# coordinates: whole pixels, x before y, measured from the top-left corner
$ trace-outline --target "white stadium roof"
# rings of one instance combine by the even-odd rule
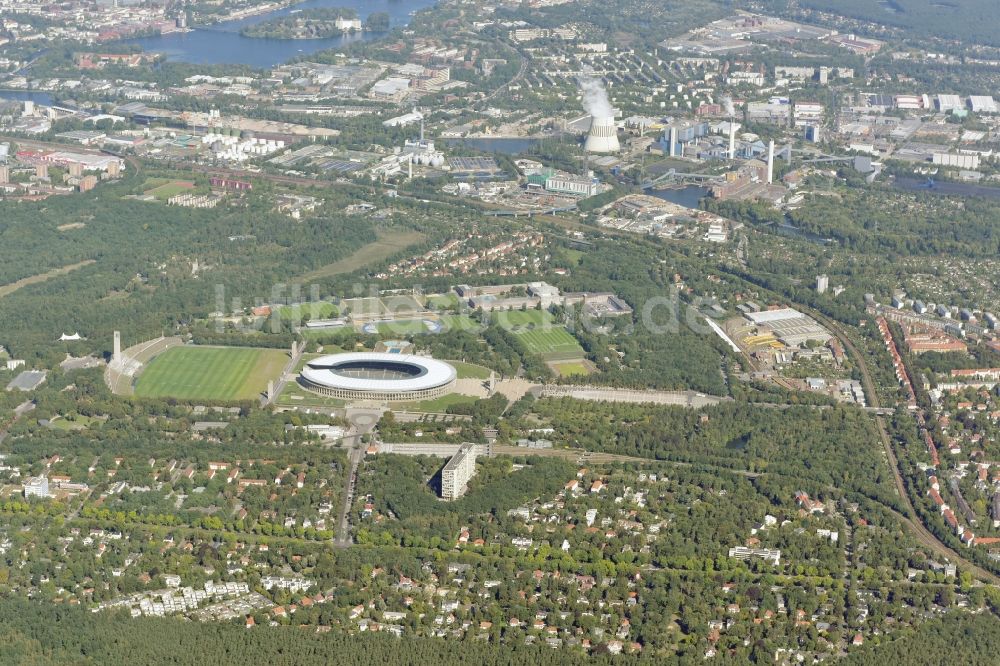
[[[309,361],[301,372],[303,378],[314,384],[334,389],[354,391],[377,391],[414,392],[428,390],[448,384],[456,379],[457,373],[454,367],[447,363],[427,357],[394,353],[365,352],[328,355]],[[352,376],[336,372],[336,368],[348,365],[362,364],[367,362],[374,365],[383,364],[404,365],[417,369],[417,375],[401,378],[376,378]]]

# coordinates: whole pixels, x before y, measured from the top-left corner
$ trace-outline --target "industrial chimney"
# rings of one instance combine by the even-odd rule
[[[608,153],[620,151],[620,146],[617,134],[617,127],[614,118],[609,116],[603,116],[599,117],[593,116],[590,129],[584,145],[584,151],[594,153]]]
[[[767,184],[773,184],[774,166],[774,141],[770,140],[768,145],[767,164]]]

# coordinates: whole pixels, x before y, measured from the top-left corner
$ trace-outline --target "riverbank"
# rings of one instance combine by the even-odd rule
[[[381,37],[383,33],[366,31],[323,38],[304,40],[248,37],[239,33],[244,27],[310,9],[341,8],[353,10],[357,15],[367,17],[377,13],[385,13],[389,16],[388,29],[406,26],[415,12],[434,6],[436,0],[305,0],[301,2],[272,3],[270,11],[249,16],[227,16],[225,20],[206,26],[199,26],[186,33],[173,33],[123,40],[118,43],[140,46],[144,51],[162,53],[168,61],[204,65],[226,64],[245,65],[258,69],[266,69],[322,50],[339,49],[354,42],[369,41]]]

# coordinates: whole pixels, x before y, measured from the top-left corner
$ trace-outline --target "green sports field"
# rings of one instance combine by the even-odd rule
[[[529,352],[538,354],[544,357],[553,355],[565,358],[576,353],[582,358],[584,351],[577,341],[570,333],[560,326],[549,327],[516,330],[512,332],[525,346]]]
[[[318,301],[302,303],[297,305],[287,305],[279,307],[277,311],[278,317],[282,320],[291,321],[295,323],[300,323],[306,316],[311,320],[317,320],[333,318],[339,315],[339,310],[333,303],[327,302]]]
[[[561,359],[568,359],[577,356],[583,358],[584,351],[575,338],[562,326],[554,322],[554,318],[547,310],[531,310],[522,311],[516,310],[490,313],[491,318],[496,324],[512,333],[523,343],[528,351],[546,357],[557,357]]]
[[[280,350],[245,348],[226,348],[181,346],[172,348],[151,360],[136,381],[135,395],[139,397],[170,397],[189,400],[213,400],[226,401],[255,399],[266,390],[268,380],[277,380],[288,359],[287,354]]]
[[[161,201],[165,201],[174,196],[195,188],[195,183],[190,181],[168,181],[151,188],[144,193],[150,195]]]
[[[540,326],[551,324],[553,320],[552,314],[545,310],[536,310],[532,309],[523,311],[517,310],[493,312],[489,314],[490,318],[503,328],[510,330],[515,330],[523,327]]]
[[[551,365],[560,377],[585,376],[590,374],[590,370],[583,361],[570,361],[561,363],[552,363]]]

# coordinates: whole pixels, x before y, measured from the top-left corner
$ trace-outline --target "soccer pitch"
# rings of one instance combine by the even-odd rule
[[[512,332],[524,344],[528,351],[543,356],[557,355],[561,356],[573,354],[583,356],[584,351],[577,341],[570,333],[560,326],[516,330]]]
[[[514,330],[526,327],[551,325],[553,320],[552,316],[547,310],[531,310],[522,311],[518,310],[491,312],[489,315],[492,321],[494,321],[500,326],[509,330]]]
[[[256,399],[266,389],[268,380],[277,380],[288,358],[284,351],[267,349],[200,347],[182,346],[172,348],[151,360],[136,381],[135,395],[139,397],[169,397],[191,400],[212,400],[227,401]]]
[[[303,303],[296,305],[285,305],[278,308],[278,317],[282,320],[291,321],[295,323],[300,323],[304,317],[308,316],[310,320],[318,320],[331,318],[339,315],[339,310],[333,303],[316,301]]]

